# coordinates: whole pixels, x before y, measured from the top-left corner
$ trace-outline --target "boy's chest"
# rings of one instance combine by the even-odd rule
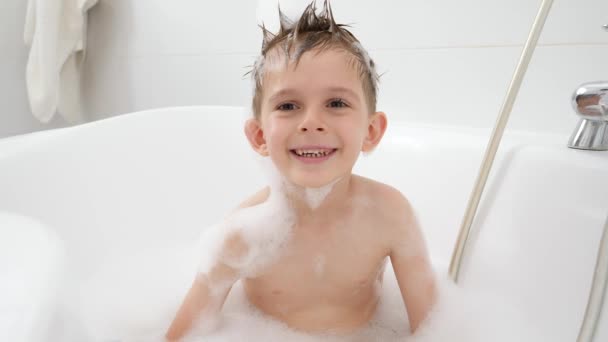
[[[340,224],[312,226],[296,226],[290,239],[278,259],[252,280],[247,282],[259,289],[259,295],[288,296],[304,299],[310,296],[317,298],[323,297],[336,300],[350,300],[358,295],[371,291],[382,274],[384,262],[388,252],[379,229],[361,221],[357,222],[346,221]]]

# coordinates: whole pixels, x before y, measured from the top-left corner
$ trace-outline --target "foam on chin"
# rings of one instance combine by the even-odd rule
[[[267,176],[271,192],[283,193],[284,196],[289,197],[290,195],[294,195],[298,198],[304,200],[308,207],[313,210],[317,209],[331,192],[333,188],[342,178],[338,178],[327,184],[320,187],[304,187],[297,185],[285,178],[268,158],[260,160],[264,171]]]
[[[333,189],[334,185],[341,179],[339,178],[328,184],[318,188],[304,188],[306,202],[311,209],[317,209]]]

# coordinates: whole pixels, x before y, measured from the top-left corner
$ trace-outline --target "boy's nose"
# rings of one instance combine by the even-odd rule
[[[313,131],[315,130],[320,132],[324,132],[325,130],[325,128],[321,126],[315,128],[313,127],[309,128],[306,126],[302,126],[300,129],[302,132]]]
[[[315,131],[322,132],[326,131],[326,127],[322,120],[320,119],[318,114],[311,113],[307,113],[300,124],[299,131],[304,132]]]

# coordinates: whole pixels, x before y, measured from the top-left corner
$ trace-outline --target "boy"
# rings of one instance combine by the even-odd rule
[[[261,55],[252,73],[256,85],[253,101],[254,117],[245,123],[245,133],[253,149],[263,157],[269,157],[279,176],[278,181],[249,198],[223,223],[211,229],[207,239],[209,257],[204,263],[166,335],[168,341],[177,341],[189,330],[196,319],[211,322],[221,308],[233,284],[241,278],[247,299],[261,311],[295,329],[308,332],[347,333],[365,325],[375,312],[387,256],[391,261],[407,311],[411,332],[415,330],[426,317],[435,301],[437,293],[435,280],[421,232],[409,203],[398,191],[386,185],[352,174],[352,169],[360,153],[372,151],[379,143],[387,127],[386,114],[376,111],[377,76],[373,63],[355,37],[341,25],[335,23],[329,6],[326,0],[322,12],[317,15],[313,1],[294,25],[282,16],[280,32],[275,36],[264,29],[264,41]]]

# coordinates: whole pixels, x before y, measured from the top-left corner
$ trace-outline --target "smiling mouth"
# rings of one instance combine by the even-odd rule
[[[320,159],[325,158],[331,155],[337,151],[337,149],[291,149],[290,152],[294,155],[301,158],[318,158]]]

